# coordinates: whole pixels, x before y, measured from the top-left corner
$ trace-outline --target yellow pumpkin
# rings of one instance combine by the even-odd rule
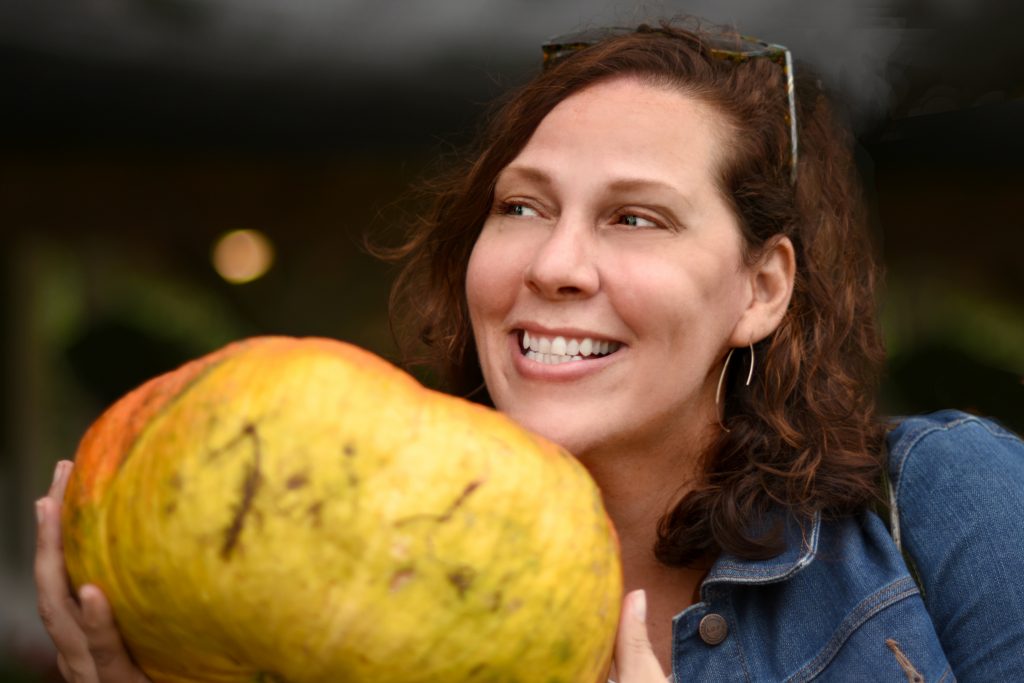
[[[593,683],[607,670],[622,591],[616,538],[594,483],[575,458],[492,410],[423,388],[411,377],[365,350],[333,340],[266,337],[241,341],[148,382],[113,405],[84,436],[65,498],[63,528],[67,566],[74,584],[95,583],[105,591],[132,655],[155,682],[424,683],[452,682]]]

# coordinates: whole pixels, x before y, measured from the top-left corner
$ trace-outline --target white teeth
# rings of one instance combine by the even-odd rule
[[[555,365],[567,362],[582,361],[583,357],[578,355],[572,356],[537,353],[531,350],[526,352],[525,357],[530,360],[545,364]]]
[[[617,351],[622,346],[619,342],[604,340],[595,340],[591,338],[576,339],[559,336],[552,338],[535,335],[531,336],[524,329],[522,339],[522,347],[528,359],[545,364],[557,364],[570,361],[582,360],[586,357],[604,355]]]

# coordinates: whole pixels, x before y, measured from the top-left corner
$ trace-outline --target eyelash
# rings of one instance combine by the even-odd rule
[[[502,201],[497,206],[496,213],[501,215],[522,216],[523,214],[514,212],[515,208],[519,207],[536,211],[526,203],[518,201]]]
[[[636,212],[621,211],[615,214],[615,224],[624,226],[636,230],[650,229],[655,230],[667,229],[665,225],[660,221]],[[528,203],[520,201],[502,201],[497,204],[495,213],[502,215],[525,217],[522,213],[516,213],[516,208],[531,210],[540,213],[537,209],[533,208]],[[643,221],[647,221],[653,224],[653,226],[647,226],[627,225],[622,222],[623,218],[632,217]]]

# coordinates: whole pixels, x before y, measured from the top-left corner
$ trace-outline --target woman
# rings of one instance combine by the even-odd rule
[[[412,315],[406,329],[425,342],[452,391],[489,403],[575,453],[597,481],[620,536],[627,589],[612,675],[619,683],[683,680],[1011,680],[1024,677],[1024,596],[1010,581],[1024,569],[1024,445],[997,426],[958,413],[906,420],[887,435],[872,401],[882,354],[874,316],[875,273],[848,146],[816,81],[796,75],[786,49],[729,36],[666,26],[560,40],[547,47],[547,69],[501,107],[469,162],[437,186],[437,200],[403,250],[408,262],[396,288],[395,310]],[[67,594],[56,520],[67,464],[42,502],[37,572],[41,614],[61,653],[61,667],[69,681],[145,681],[124,651],[101,593],[85,586],[78,604]],[[882,500],[887,479],[900,518],[891,529],[869,509]],[[920,580],[912,578],[895,539],[900,533]]]

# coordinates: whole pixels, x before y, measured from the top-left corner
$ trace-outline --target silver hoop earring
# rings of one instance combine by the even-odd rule
[[[721,392],[728,366],[735,348],[730,348],[724,363],[716,389],[716,399],[715,397],[716,409],[721,403]],[[749,343],[750,361],[750,365],[745,385],[749,387],[752,381],[755,360],[755,356],[752,342]],[[729,431],[722,422],[721,417],[719,417],[719,423],[723,430],[727,432]]]
[[[750,362],[750,366],[747,379],[746,378],[745,386],[750,386],[752,379],[754,368],[755,357],[754,350],[752,342],[749,342]]]
[[[716,406],[720,405],[721,390],[730,360],[735,349],[731,347],[725,359],[716,390],[716,396],[715,400]],[[749,385],[749,378],[748,383]]]

